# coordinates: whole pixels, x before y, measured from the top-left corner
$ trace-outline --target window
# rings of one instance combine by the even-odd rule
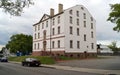
[[[69,12],[72,16],[73,12],[71,9]]]
[[[90,17],[91,21],[93,21],[93,17]]]
[[[58,34],[60,34],[60,25],[58,28]]]
[[[77,34],[79,37],[79,28],[77,28]]]
[[[73,42],[74,41],[70,40],[70,48],[73,48]]]
[[[53,36],[54,35],[55,29],[53,27],[52,31]]]
[[[70,22],[72,25],[72,17],[70,15]]]
[[[38,33],[38,40],[40,37],[40,33]]]
[[[76,11],[76,16],[79,17],[79,11]]]
[[[95,37],[93,35],[93,30],[91,33],[91,38]]]
[[[60,22],[60,16],[58,16],[58,25]]]
[[[44,23],[42,23],[42,29],[44,29]]]
[[[79,19],[77,19],[77,25],[79,25]]]
[[[38,44],[38,50],[39,48],[39,42]]]
[[[91,29],[93,29],[93,23],[91,23]]]
[[[36,34],[34,35],[35,37],[36,40]]]
[[[86,34],[84,34],[84,41],[86,41]]]
[[[40,30],[40,25],[38,25],[38,30]]]
[[[46,32],[48,31],[44,30],[43,33],[43,38],[46,38]]]
[[[83,13],[83,16],[85,20],[86,18],[86,13]]]
[[[37,28],[37,27],[35,24],[35,32]]]
[[[86,27],[86,21],[84,21],[84,27]]]
[[[54,45],[55,43],[56,42],[52,41],[52,48],[54,48]]]
[[[34,48],[36,51],[36,44],[34,44]]]
[[[81,7],[82,10],[85,10],[83,9],[85,8]]]
[[[53,25],[55,25],[55,18],[53,18]]]
[[[77,41],[77,48],[80,48],[80,41]]]
[[[73,34],[73,29],[74,28],[70,27],[70,34]]]
[[[46,27],[48,27],[48,21],[46,21]]]
[[[60,48],[60,40],[58,40],[58,48]]]
[[[94,49],[94,43],[91,43],[91,49]]]

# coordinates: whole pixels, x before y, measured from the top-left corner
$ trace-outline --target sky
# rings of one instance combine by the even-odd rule
[[[4,46],[5,48],[5,45],[0,45],[0,52]]]
[[[0,9],[0,45],[4,45],[8,42],[10,37],[14,34],[24,33],[25,34],[32,35],[33,31],[32,28],[33,24],[37,23],[41,18],[43,15],[44,14],[49,14],[50,8],[54,8],[55,9],[55,13],[57,13],[58,9],[58,5],[59,3],[63,4],[63,8],[66,9],[76,5],[81,5],[85,6],[92,15],[96,20],[96,31],[97,43],[100,44],[108,45],[113,41],[117,41],[118,44],[116,45],[120,46],[120,33],[113,31],[113,27],[116,25],[112,23],[107,21],[108,16],[110,12],[110,8],[109,4],[111,4],[120,3],[120,0],[32,0],[34,1],[34,5],[33,5],[28,8],[26,7],[21,15],[22,16],[12,16],[8,14],[4,13],[2,9]]]

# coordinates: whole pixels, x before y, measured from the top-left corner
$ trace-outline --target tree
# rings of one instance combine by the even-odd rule
[[[120,4],[110,4],[111,8],[111,13],[110,11],[109,16],[107,20],[108,21],[109,21],[116,24],[116,26],[112,29],[115,31],[119,32],[120,30]]]
[[[111,50],[115,53],[114,54],[118,53],[119,49],[117,46],[117,42],[115,41],[114,41],[109,45],[107,46],[111,49],[113,49]]]
[[[3,53],[5,49],[5,47],[2,47],[2,50],[0,52],[0,57],[3,57],[4,56]]]
[[[28,7],[30,7],[28,6],[33,4],[32,0],[0,0],[0,8],[4,10],[4,12],[11,14],[9,15],[20,16],[23,10],[23,8]]]
[[[4,53],[3,52],[5,49],[5,47],[2,47],[2,51],[1,49],[0,53]]]
[[[10,50],[10,52],[15,53],[18,51],[22,52],[24,54],[31,53],[32,51],[32,36],[31,35],[19,34],[15,34],[17,35],[12,35],[10,38],[10,42],[9,40],[7,45],[6,43],[6,48]]]

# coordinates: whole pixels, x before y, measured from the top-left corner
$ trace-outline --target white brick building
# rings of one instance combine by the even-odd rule
[[[65,10],[63,10],[63,5],[61,4],[59,4],[58,9],[58,14],[54,14],[54,9],[50,9],[50,15],[44,14],[42,18],[41,18],[39,22],[33,25],[33,55],[48,55],[50,54],[54,56],[62,55],[78,57],[96,56],[97,51],[96,48],[96,22],[92,16],[86,8],[82,5],[77,5],[72,7]]]

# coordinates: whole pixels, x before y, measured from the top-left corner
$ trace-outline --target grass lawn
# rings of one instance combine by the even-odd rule
[[[11,61],[20,62],[24,60],[26,58],[30,57],[35,58],[41,61],[42,64],[55,64],[55,60],[51,57],[47,56],[19,56],[17,57],[9,57],[8,60]]]
[[[8,60],[11,61],[20,62],[24,60],[26,58],[30,57],[35,58],[41,61],[42,64],[55,64],[57,60],[58,61],[62,61],[73,60],[82,60],[79,58],[72,58],[63,56],[55,57],[57,58],[53,57],[55,58],[48,56],[19,56],[17,57],[9,57]],[[96,57],[94,58],[86,58],[89,59],[105,59],[107,57]],[[84,59],[85,59],[85,58],[84,57]]]

